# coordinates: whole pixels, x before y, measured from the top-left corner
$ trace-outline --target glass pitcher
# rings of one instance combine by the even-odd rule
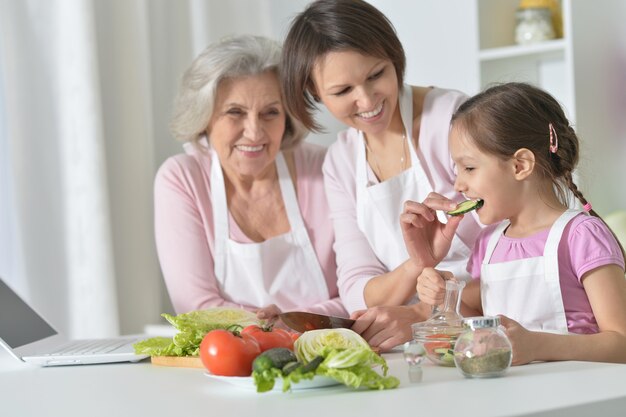
[[[455,366],[454,359],[454,348],[456,340],[463,331],[463,318],[459,311],[462,291],[465,286],[465,282],[452,279],[446,281],[446,292],[443,305],[440,309],[436,305],[430,318],[423,322],[412,324],[413,337],[416,341],[422,343],[426,351],[426,355],[434,364],[445,366]]]

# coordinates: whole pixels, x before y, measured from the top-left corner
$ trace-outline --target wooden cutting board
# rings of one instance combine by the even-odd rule
[[[199,368],[206,369],[202,363],[200,358],[196,356],[186,356],[182,357],[172,356],[151,356],[151,362],[153,365],[164,366],[178,367]]]

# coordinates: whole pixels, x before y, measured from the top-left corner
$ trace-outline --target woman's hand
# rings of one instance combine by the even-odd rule
[[[262,320],[266,320],[270,322],[277,320],[279,314],[283,312],[274,304],[272,304],[267,306],[256,311],[256,315],[258,319]]]
[[[424,269],[417,279],[417,284],[416,288],[419,299],[424,303],[433,306],[442,304],[444,301],[446,290],[445,280],[453,278],[453,274],[448,271],[439,271],[432,268],[424,268]]]
[[[411,324],[426,320],[429,316],[431,312],[431,307],[422,303],[417,304],[409,306],[382,306],[370,308],[366,310],[360,310],[352,313],[351,318],[356,320],[356,323],[352,326],[352,330],[358,333],[373,347],[379,347],[383,352],[388,351],[396,346],[412,339],[412,333]]]
[[[448,211],[455,208],[456,204],[447,198],[437,193],[430,193],[422,203],[407,200],[404,205],[404,212],[399,216],[405,245],[410,258],[423,267],[434,267],[446,256],[449,250],[457,228],[463,216],[454,216],[449,218],[446,224],[440,222],[436,215],[436,210]]]
[[[520,324],[514,320],[499,314],[501,325],[505,328],[505,332],[512,345],[512,365],[521,365],[529,363],[536,360],[535,348],[538,344],[534,341],[536,332],[529,331]]]

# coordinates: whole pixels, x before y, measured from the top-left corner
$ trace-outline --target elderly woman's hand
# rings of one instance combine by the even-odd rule
[[[278,317],[278,316],[282,311],[274,304],[272,304],[267,306],[256,311],[256,315],[258,319],[263,320],[270,321],[275,321]]]

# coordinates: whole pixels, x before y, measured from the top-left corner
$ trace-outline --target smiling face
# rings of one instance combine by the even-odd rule
[[[379,134],[388,128],[397,107],[398,97],[398,80],[395,68],[391,61],[366,55],[353,51],[330,52],[318,59],[314,67],[312,75],[316,94],[334,117],[345,124],[371,135]]]
[[[473,139],[468,136],[464,129],[456,124],[452,127],[449,137],[450,152],[457,169],[457,176],[454,189],[465,194],[468,199],[483,199],[484,206],[476,211],[482,224],[492,224],[510,218],[518,213],[523,204],[523,191],[521,183],[516,178],[516,167],[514,159],[504,160],[492,155],[483,152],[475,146]]]
[[[207,134],[224,170],[241,178],[261,178],[272,169],[275,158],[280,149],[281,142],[285,131],[286,117],[282,103],[281,92],[277,75],[273,72],[267,72],[260,75],[222,80],[218,86],[214,113],[207,129]]]

